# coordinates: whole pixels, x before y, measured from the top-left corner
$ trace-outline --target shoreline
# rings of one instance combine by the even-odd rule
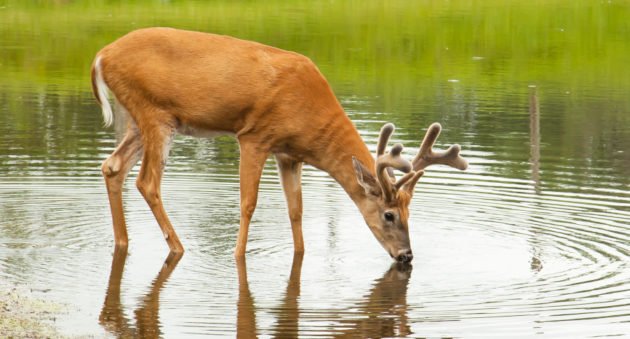
[[[55,324],[56,316],[64,312],[64,306],[32,296],[32,292],[25,288],[0,286],[0,337],[17,338],[67,338],[56,329]]]

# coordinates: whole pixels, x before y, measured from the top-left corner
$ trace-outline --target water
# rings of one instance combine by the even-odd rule
[[[0,8],[0,22],[0,84],[0,288],[23,286],[39,297],[65,306],[53,323],[63,335],[104,337],[159,336],[167,338],[205,336],[354,337],[601,337],[630,335],[630,190],[630,81],[628,77],[628,5],[615,3],[577,4],[562,1],[533,5],[505,2],[406,3],[350,2],[320,5],[305,2],[260,4],[145,3],[112,7],[90,2],[39,6],[8,2]],[[398,126],[393,139],[406,145],[405,156],[412,158],[426,127],[435,120],[445,126],[438,147],[460,142],[471,167],[464,173],[441,167],[431,168],[418,185],[410,211],[413,267],[397,267],[374,239],[355,206],[336,183],[324,173],[307,166],[303,175],[305,256],[294,257],[288,216],[273,159],[267,163],[250,232],[246,262],[236,262],[232,255],[239,223],[238,146],[232,138],[208,140],[177,137],[163,180],[164,204],[187,251],[182,257],[168,257],[168,249],[148,207],[133,185],[137,169],[132,172],[124,196],[130,241],[129,255],[114,252],[107,195],[100,173],[100,163],[115,148],[115,132],[104,128],[89,88],[89,64],[97,49],[130,29],[149,25],[168,25],[229,34],[299,51],[315,60],[372,150],[380,125],[389,120]]]

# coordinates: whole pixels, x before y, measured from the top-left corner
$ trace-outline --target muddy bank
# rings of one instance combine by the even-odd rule
[[[29,290],[20,288],[12,288],[0,287],[0,337],[5,338],[66,338],[55,329],[55,320],[57,315],[64,312],[64,307],[60,305],[33,297]]]

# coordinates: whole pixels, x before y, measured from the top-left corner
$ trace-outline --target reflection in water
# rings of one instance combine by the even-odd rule
[[[540,174],[540,112],[538,98],[535,86],[530,92],[529,101],[530,138],[530,152],[531,174],[532,180],[534,183],[535,190],[537,194],[540,194],[540,187],[541,183]]]
[[[360,321],[380,304],[382,312],[372,321],[383,322],[388,306],[406,308],[412,337],[534,337],[623,337],[630,333],[630,139],[630,62],[629,2],[611,1],[398,1],[394,7],[377,0],[358,7],[356,1],[327,2],[326,11],[320,2],[298,1],[285,2],[143,1],[74,1],[40,1],[9,1],[0,17],[0,143],[0,286],[21,286],[43,291],[42,296],[71,307],[57,315],[55,325],[69,336],[101,337],[105,329],[122,337],[139,337],[139,326],[176,338],[198,336],[235,337],[237,296],[240,287],[239,332],[242,337],[294,336],[309,337],[359,333]],[[306,54],[317,62],[367,143],[373,146],[384,121],[394,122],[403,145],[419,139],[427,122],[441,121],[446,128],[443,142],[461,142],[474,164],[466,174],[437,169],[423,178],[410,220],[413,243],[420,257],[431,258],[415,268],[405,302],[388,300],[369,306],[388,259],[366,259],[381,251],[340,186],[322,172],[307,166],[304,170],[304,230],[309,246],[300,278],[282,279],[269,268],[283,265],[292,247],[284,199],[272,160],[266,164],[256,216],[261,236],[252,233],[252,252],[248,253],[250,292],[243,264],[238,287],[231,254],[238,226],[238,143],[229,137],[206,140],[176,137],[164,187],[174,222],[186,233],[188,257],[177,264],[182,280],[171,278],[160,296],[160,318],[155,304],[141,299],[151,288],[159,267],[144,277],[141,262],[116,255],[106,298],[100,269],[103,259],[109,267],[110,218],[100,170],[102,159],[114,149],[114,132],[104,128],[89,87],[89,66],[95,51],[130,29],[155,24],[156,18],[163,24],[238,36]],[[142,247],[144,254],[162,250],[160,235],[141,195],[130,186],[124,191],[132,238],[155,240],[157,247]],[[134,309],[154,309],[152,321],[139,322]],[[375,266],[349,263],[354,258],[362,258]],[[126,286],[141,286],[138,298]],[[355,29],[376,22],[380,29]],[[209,23],[206,13],[222,13]],[[396,326],[406,321],[392,313]],[[169,305],[171,292],[179,297]],[[132,294],[131,303],[119,301]],[[124,264],[127,270],[120,292]]]
[[[346,308],[352,312],[350,319],[342,319],[348,315],[348,311],[321,310],[311,310],[320,319],[336,319],[338,324],[334,327],[342,330],[331,329],[335,337],[354,337],[361,338],[400,337],[407,336],[411,334],[407,313],[407,288],[412,268],[411,264],[399,263],[394,263],[384,275],[375,281],[369,293],[361,301]],[[307,312],[300,309],[299,303],[301,284],[302,255],[296,254],[293,259],[292,268],[281,305],[274,308],[272,313],[276,315],[276,323],[272,330],[273,337],[281,338],[299,338],[299,322],[301,314]],[[239,284],[239,289],[237,319],[237,338],[251,338],[260,334],[257,327],[256,316],[257,308],[249,287],[245,257],[236,259]]]
[[[237,270],[238,274],[239,290],[237,306],[237,324],[236,326],[237,338],[249,338],[256,337],[257,328],[256,324],[255,305],[249,286],[247,275],[246,262],[245,256],[236,257]]]
[[[536,86],[530,90],[529,103],[530,136],[530,152],[531,178],[534,184],[534,188],[537,195],[541,195],[540,162],[540,110]],[[533,229],[534,238],[533,243],[533,254],[530,262],[530,266],[533,271],[538,272],[542,269],[543,265],[540,259],[540,252],[537,240],[538,235],[535,229]]]
[[[278,312],[276,325],[273,330],[274,336],[282,338],[298,338],[299,320],[300,313],[298,301],[300,296],[301,278],[301,273],[303,258],[303,254],[294,254],[294,255],[289,279],[284,296],[282,304],[278,309]]]
[[[150,291],[144,297],[141,303],[141,307],[135,310],[135,326],[132,326],[126,316],[121,301],[121,282],[127,255],[126,249],[119,249],[117,248],[113,255],[111,271],[105,299],[99,319],[100,324],[109,332],[119,337],[128,338],[128,337],[153,338],[161,336],[159,318],[159,297],[161,289],[177,265],[183,254],[170,253],[163,265],[157,276],[152,283]]]
[[[343,327],[348,329],[335,336],[336,337],[374,338],[393,337],[403,337],[412,334],[408,320],[407,311],[407,291],[409,279],[411,274],[412,266],[408,264],[398,263],[394,263],[382,278],[376,280],[373,287],[370,292],[359,304],[355,306],[359,314],[351,319],[341,321]]]

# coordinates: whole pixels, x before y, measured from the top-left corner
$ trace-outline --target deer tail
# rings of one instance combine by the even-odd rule
[[[92,89],[95,96],[102,109],[102,112],[105,126],[108,127],[112,125],[114,118],[112,107],[108,99],[109,97],[109,89],[102,75],[101,56],[97,56],[92,67],[91,73]]]

